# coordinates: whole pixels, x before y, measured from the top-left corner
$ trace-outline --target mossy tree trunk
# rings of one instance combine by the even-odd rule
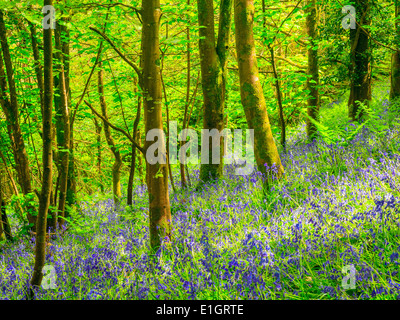
[[[76,192],[77,188],[76,173],[75,162],[74,139],[74,123],[73,123],[71,113],[70,114],[70,138],[69,161],[68,172],[67,183],[67,187],[66,202],[67,206],[71,206],[75,205],[76,201]],[[66,216],[68,216],[68,209],[66,212]],[[70,94],[67,96],[69,96],[68,101],[70,101]]]
[[[371,99],[371,64],[370,66],[371,56],[369,42],[369,32],[364,28],[370,24],[370,16],[369,18],[370,5],[369,0],[356,0],[356,4],[357,20],[356,29],[350,29],[350,38],[351,48],[350,53],[351,65],[350,94],[348,103],[349,113],[349,117],[353,121],[360,119],[363,115],[363,111],[359,104],[360,103],[368,104]]]
[[[316,37],[317,36],[316,29],[317,25],[316,6],[316,0],[308,0],[306,6],[306,27],[309,40],[307,55],[308,55],[307,82],[306,86],[310,93],[307,103],[308,108],[307,109],[308,116],[306,124],[306,128],[307,136],[310,140],[314,139],[317,132],[317,126],[309,119],[318,120],[319,108],[319,96],[318,87],[319,83],[318,64],[318,53]]]
[[[2,189],[1,183],[1,179],[0,181],[0,242],[5,240],[6,239],[3,225],[2,212],[2,200],[3,202],[2,196],[2,192],[1,187]]]
[[[138,161],[139,167],[138,165],[140,180],[142,184],[145,184],[145,176],[146,174],[142,171],[144,171],[143,168],[144,167],[143,162],[143,157],[142,153],[139,153],[138,156]],[[136,137],[137,141],[139,145],[142,145],[142,142],[140,130],[138,129]]]
[[[393,100],[400,98],[400,52],[398,51],[392,54],[391,67],[391,82],[390,99]],[[400,0],[395,0],[395,16],[396,20],[395,24],[396,30],[396,46],[397,50],[400,50]]]
[[[12,230],[11,232],[11,227],[6,211],[6,204],[4,200],[0,198],[0,241],[5,239],[8,241],[12,241],[13,239]]]
[[[30,172],[30,165],[19,121],[19,111],[14,73],[10,51],[7,39],[7,32],[4,20],[3,10],[0,10],[0,36],[2,55],[0,52],[0,102],[3,110],[6,116],[7,121],[9,125],[9,135],[12,142],[12,147],[19,184],[24,195],[33,196]],[[36,215],[34,206],[28,203],[32,201],[32,199],[27,201],[27,214],[28,222],[33,225],[32,229],[36,230]],[[7,83],[6,78],[8,81],[8,91],[7,88]],[[3,57],[4,59],[4,66],[3,63]]]
[[[132,143],[132,151],[130,171],[128,183],[127,194],[127,205],[132,205],[133,203],[133,189],[134,179],[136,167],[136,161],[137,155],[136,148]],[[138,101],[135,122],[134,120],[134,125],[132,137],[137,140],[138,133],[142,107],[142,97],[138,96]],[[135,83],[134,81],[135,88],[135,92],[137,92],[137,84],[136,79],[138,78],[135,78]],[[140,58],[140,67],[142,67],[142,55]]]
[[[43,168],[43,176],[42,187],[40,195],[38,216],[37,219],[35,257],[35,262],[34,269],[31,281],[32,286],[40,286],[42,281],[43,276],[42,271],[45,261],[46,235],[47,215],[49,207],[52,188],[52,161],[53,163],[52,144],[53,137],[52,130],[52,119],[53,97],[53,57],[52,36],[53,32],[51,28],[43,29],[44,49],[44,97],[43,120],[43,152],[42,156]],[[45,0],[44,5],[52,6],[53,0]]]
[[[268,47],[270,52],[271,58],[271,64],[275,81],[276,95],[278,104],[279,116],[279,123],[281,130],[281,137],[280,142],[283,149],[283,152],[286,153],[286,122],[284,118],[284,110],[283,106],[282,97],[281,82],[278,75],[278,71],[275,58],[274,48],[270,45]]]
[[[143,30],[142,28],[143,68],[142,80],[143,86],[143,101],[146,135],[151,129],[163,130],[162,113],[162,87],[160,69],[160,63],[159,32],[161,15],[160,0],[142,0],[142,8]],[[147,162],[147,168],[146,172],[149,198],[150,234],[150,244],[152,249],[155,250],[160,246],[161,238],[167,238],[171,239],[171,216],[168,187],[168,171],[167,164],[157,162],[154,164]],[[146,140],[144,149],[146,154],[149,147],[154,142]]]
[[[59,70],[57,70],[58,76],[58,85],[57,90],[60,96],[55,104],[56,118],[56,131],[58,150],[58,162],[57,164],[59,177],[58,178],[58,188],[59,192],[58,209],[57,213],[60,218],[58,220],[59,225],[63,225],[64,221],[62,218],[65,217],[65,211],[67,194],[68,172],[69,165],[70,133],[69,111],[67,87],[66,88],[65,65],[65,57],[62,49],[63,43],[62,39],[65,34],[65,27],[57,23],[57,27],[55,33],[55,42],[57,51],[56,58],[57,56]],[[57,219],[54,219],[52,228],[55,229],[57,225]]]
[[[75,205],[76,201],[77,186],[76,177],[74,145],[74,133],[73,112],[70,112],[69,116],[70,118],[69,125],[70,123],[69,136],[69,151],[68,166],[67,183],[66,202],[67,208],[65,212],[65,216],[68,217],[69,213],[68,207]],[[62,47],[64,62],[65,88],[67,95],[67,105],[71,106],[70,74],[70,31],[68,27],[68,23],[71,18],[67,16],[63,20],[67,23],[62,26],[63,38]]]
[[[36,28],[34,24],[30,22],[28,22],[30,27],[30,33],[32,49],[34,61],[34,65],[37,83],[37,85],[39,90],[41,109],[42,114],[43,112],[44,95],[43,74],[43,69],[40,60],[39,48],[37,38]]]
[[[103,121],[104,132],[106,140],[114,156],[114,163],[112,169],[113,191],[114,203],[117,208],[122,198],[121,183],[120,179],[121,175],[122,159],[119,151],[117,148],[113,138],[111,135],[111,130],[107,122]],[[99,65],[98,80],[98,89],[100,100],[100,104],[102,112],[103,117],[108,120],[107,106],[104,94],[104,85],[102,64],[100,61]]]
[[[6,212],[6,204],[3,198],[3,192],[1,189],[2,187],[0,182],[0,241],[6,240],[11,241],[12,241],[13,237],[12,236],[11,228]]]
[[[97,148],[96,163],[97,168],[100,181],[99,182],[100,189],[101,193],[104,193],[104,187],[102,177],[102,168],[101,170],[102,156],[101,135],[102,127],[95,115],[94,120],[96,135],[96,144]]]
[[[278,177],[282,176],[284,171],[276,145],[273,138],[266,107],[265,99],[259,77],[253,31],[254,9],[254,0],[235,0],[234,8],[234,12],[236,36],[236,46],[239,69],[239,73],[241,93],[241,99],[247,120],[248,128],[254,130],[254,152],[257,165],[259,171],[266,173],[265,164],[271,169],[274,163],[276,167],[276,174],[269,168],[267,174],[274,174]],[[269,185],[267,179],[265,179],[264,188],[268,189]]]
[[[233,0],[221,0],[220,6],[219,29],[217,43],[215,38],[214,15],[214,7],[213,0],[198,0],[198,19],[200,28],[199,31],[199,47],[201,67],[203,96],[204,109],[203,118],[203,129],[211,130],[216,128],[220,133],[224,128],[224,111],[226,91],[227,63],[232,16],[232,10]],[[223,172],[223,144],[220,137],[219,144],[214,146],[210,140],[208,144],[208,163],[201,163],[200,170],[200,181],[205,182],[220,178]],[[212,156],[213,152],[219,153],[219,164],[212,164]],[[202,153],[205,152],[202,144]]]

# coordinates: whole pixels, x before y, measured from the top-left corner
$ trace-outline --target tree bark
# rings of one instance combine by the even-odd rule
[[[172,170],[172,169],[169,156],[170,155],[169,140],[170,134],[169,105],[167,97],[166,87],[163,78],[162,73],[162,69],[161,67],[160,74],[164,96],[166,110],[167,130],[166,144],[167,162],[170,181],[173,191],[174,192],[176,192]],[[162,67],[164,60],[164,55],[162,58]]]
[[[128,184],[127,195],[127,205],[132,205],[133,203],[133,190],[134,178],[136,167],[136,154],[137,156],[135,144],[134,146],[132,143],[132,155],[130,171]],[[142,106],[142,97],[138,95],[138,102],[136,116],[134,123],[133,133],[132,135],[133,139],[137,140],[138,130],[139,125],[140,121]],[[142,67],[142,54],[140,57],[140,67]],[[136,80],[134,84],[135,86],[135,91],[137,91],[137,85]],[[139,83],[139,78],[138,81]]]
[[[283,103],[282,100],[281,83],[279,79],[276,63],[275,58],[274,49],[271,45],[267,46],[269,47],[271,58],[271,64],[275,81],[276,94],[278,103],[279,117],[279,122],[281,129],[281,137],[280,142],[283,149],[283,152],[286,153],[286,123],[284,117]]]
[[[308,57],[308,66],[307,73],[308,77],[306,86],[310,93],[309,97],[307,101],[308,108],[307,109],[308,116],[306,124],[306,129],[307,135],[310,140],[314,139],[317,132],[316,126],[309,118],[317,121],[319,112],[319,98],[318,87],[319,83],[318,64],[318,49],[313,48],[318,45],[316,42],[316,27],[317,23],[316,10],[316,4],[315,0],[308,0],[307,2],[306,15],[307,13],[306,22],[307,34],[309,38]]]
[[[235,12],[234,12],[236,36],[236,46],[239,69],[239,73],[241,93],[241,99],[247,120],[248,128],[254,130],[254,152],[257,165],[259,171],[265,173],[265,165],[268,165],[267,174],[273,174],[280,178],[283,175],[284,169],[281,163],[277,148],[274,142],[267,112],[265,100],[259,77],[253,31],[254,7],[254,0],[235,0]],[[268,179],[264,179],[264,188],[268,190],[269,186]],[[273,164],[277,167],[275,174],[272,169]]]
[[[75,157],[74,150],[74,125],[72,121],[72,113],[70,113],[70,140],[69,159],[67,188],[66,201],[67,206],[73,206],[76,202],[76,189],[77,185],[76,178]],[[66,212],[66,216],[68,216],[68,209]],[[69,100],[67,101],[70,101],[70,97]]]
[[[98,173],[98,174],[100,181],[100,189],[101,193],[104,193],[104,187],[102,179],[102,173],[101,164],[102,160],[101,153],[102,148],[101,143],[101,135],[102,127],[100,123],[98,121],[96,117],[96,115],[94,115],[94,120],[96,133],[96,137],[97,141],[96,140],[97,148],[96,162]]]
[[[362,103],[368,104],[371,99],[371,75],[369,39],[369,35],[365,27],[371,23],[369,15],[370,7],[369,0],[356,0],[356,9],[357,15],[362,18],[357,19],[358,23],[355,29],[350,29],[350,34],[351,52],[350,50],[351,65],[350,94],[348,103],[349,113],[349,117],[353,121],[360,119],[363,115],[363,110],[359,105],[360,101]],[[364,26],[362,30],[359,25]]]
[[[160,69],[160,64],[159,33],[161,13],[160,0],[142,0],[142,15],[143,23],[142,34],[143,56],[143,81],[145,130],[146,134],[153,129],[163,130],[162,115],[162,89]],[[149,200],[150,232],[150,244],[152,249],[155,250],[159,247],[162,239],[166,238],[171,239],[171,230],[172,226],[168,187],[168,173],[167,164],[158,163],[152,164],[147,161],[147,168],[146,172],[148,188]],[[146,139],[145,146],[146,154],[149,147],[152,143]]]
[[[58,87],[59,97],[59,103],[55,105],[56,109],[56,121],[58,153],[58,167],[59,177],[58,181],[59,191],[58,210],[57,212],[59,217],[58,220],[59,225],[63,225],[64,221],[65,213],[67,191],[69,162],[70,134],[68,95],[67,91],[65,73],[65,57],[62,50],[63,46],[62,35],[65,36],[65,27],[57,23],[57,27],[55,32],[56,48],[59,50],[57,54],[58,64],[60,68],[58,71],[58,76],[59,82]],[[57,220],[53,221],[53,228],[55,229],[57,224]]]
[[[114,156],[114,163],[112,168],[113,190],[114,203],[115,207],[118,207],[120,203],[122,197],[120,176],[121,176],[122,159],[119,151],[116,147],[114,140],[111,135],[111,131],[109,126],[107,122],[103,121],[104,132],[106,140]],[[107,106],[104,94],[103,73],[102,64],[100,61],[99,65],[98,80],[98,89],[100,100],[100,104],[102,112],[103,117],[108,121]]]
[[[6,240],[3,224],[2,218],[3,196],[2,184],[3,182],[1,169],[0,174],[0,242]],[[3,161],[6,169],[7,164],[6,163],[3,158]],[[2,155],[1,151],[0,149],[0,154]]]
[[[0,158],[1,158],[4,165],[4,167],[6,171],[9,178],[9,180],[15,195],[18,196],[19,194],[17,187],[17,186],[11,172],[8,167],[6,159],[4,155],[0,149]]]
[[[146,175],[143,171],[143,157],[142,153],[139,153],[138,157],[139,167],[139,173],[140,179],[142,184],[145,184],[145,175]],[[142,145],[141,136],[140,130],[138,130],[136,138],[138,143],[138,144]]]
[[[214,10],[213,0],[198,0],[198,19],[200,28],[199,33],[200,38],[199,43],[199,47],[201,67],[204,109],[203,124],[203,129],[211,130],[216,128],[220,133],[224,128],[224,112],[226,89],[227,67],[227,57],[229,46],[233,0],[221,0],[220,9],[219,27],[217,43],[215,45]],[[209,140],[208,147],[208,163],[201,163],[200,170],[200,179],[202,183],[220,178],[223,172],[223,145],[221,136],[218,144],[215,147]],[[219,153],[219,164],[212,164],[212,156],[213,152]],[[202,152],[205,152],[203,144],[202,140]]]
[[[400,96],[400,52],[398,51],[392,54],[391,67],[391,81],[390,100],[397,100]],[[396,46],[400,51],[400,0],[395,0],[395,16],[396,20],[395,24],[396,32]]]
[[[131,166],[128,185],[127,205],[132,205],[133,203],[133,188],[134,178],[136,167],[136,146],[132,144],[132,153]],[[134,139],[137,139],[138,127],[140,120],[141,111],[142,99],[140,96],[138,99],[138,104],[136,117],[134,122],[133,135]]]
[[[52,129],[52,115],[53,93],[53,66],[52,29],[48,28],[43,30],[44,48],[44,99],[43,122],[43,153],[42,157],[43,163],[43,177],[42,186],[39,203],[39,208],[37,221],[35,255],[35,262],[34,269],[31,281],[32,286],[40,286],[42,281],[43,275],[42,271],[45,261],[46,235],[47,214],[48,212],[52,187],[52,142],[53,138]],[[44,5],[52,6],[53,2],[52,0],[45,0]]]
[[[3,192],[2,187],[0,182],[0,241],[9,240],[7,241],[12,241],[13,239],[11,229],[8,218],[6,214],[6,204],[3,198]]]
[[[3,225],[2,216],[1,209],[0,212],[0,242],[6,240],[6,238]],[[0,204],[2,203],[1,194],[0,195]]]
[[[190,96],[191,74],[191,55],[190,50],[191,52],[190,37],[190,31],[189,24],[186,29],[187,45],[186,49],[187,71],[187,76],[186,83],[187,81],[186,90],[186,98],[184,114],[183,125],[183,130],[187,128],[187,124],[188,110],[190,102]],[[182,163],[180,163],[180,167],[181,185],[184,189],[187,185],[185,174],[185,165]],[[180,147],[182,147],[183,146],[185,142],[181,140]],[[190,5],[190,0],[187,0],[187,5]]]
[[[133,204],[133,190],[134,178],[136,166],[136,147],[133,145],[132,144],[131,159],[130,171],[129,175],[127,193],[127,205],[130,206]]]
[[[30,22],[29,21],[30,29],[30,34],[33,53],[34,60],[35,74],[36,72],[37,86],[38,84],[40,98],[41,112],[43,115],[44,94],[43,79],[43,73],[42,75],[43,69],[40,60],[40,56],[38,47],[37,38],[36,28],[34,24]]]
[[[14,72],[9,48],[7,40],[6,29],[2,10],[0,10],[0,38],[3,57],[0,54],[0,81],[1,88],[0,99],[2,107],[11,130],[9,132],[10,138],[13,143],[12,146],[19,184],[24,195],[33,198],[32,190],[29,161],[19,121],[19,114],[17,98],[17,94],[14,76]],[[36,215],[34,206],[28,203],[33,199],[27,199],[27,214],[28,222],[32,225],[32,229],[36,230]],[[9,89],[9,99],[7,96],[7,84],[5,80],[5,72],[2,58],[3,58],[5,66]]]
[[[13,240],[12,232],[10,223],[6,213],[6,205],[5,201],[1,198],[0,199],[0,240],[2,240],[2,235],[6,240],[11,241]]]
[[[69,213],[68,207],[73,206],[76,202],[76,185],[77,187],[76,178],[75,160],[74,151],[74,127],[73,120],[74,116],[72,111],[69,115],[69,123],[70,127],[69,132],[69,149],[68,168],[67,181],[66,204],[67,208],[65,212],[65,216],[68,217]],[[62,26],[62,30],[64,34],[64,40],[62,43],[62,49],[64,61],[65,88],[67,95],[67,105],[71,107],[71,100],[70,77],[70,31],[67,25]],[[66,23],[70,21],[70,17],[64,17]]]

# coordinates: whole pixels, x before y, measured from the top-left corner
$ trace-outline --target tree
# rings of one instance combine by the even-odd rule
[[[186,28],[186,37],[187,41],[186,48],[187,72],[186,83],[186,97],[184,113],[183,124],[182,128],[186,130],[187,124],[188,115],[190,100],[191,77],[191,49],[190,36],[189,17],[188,19],[188,24]],[[180,163],[180,168],[181,184],[183,188],[187,187],[187,183],[185,173],[185,165],[182,163]],[[181,148],[184,144],[184,141],[181,141],[180,146]],[[187,0],[187,4],[189,7],[190,3],[190,0]]]
[[[3,223],[3,216],[2,212],[3,206],[2,207],[3,197],[2,192],[1,187],[2,189],[1,183],[1,179],[0,181],[0,242],[4,240],[5,240],[5,235]]]
[[[57,212],[60,217],[58,222],[61,226],[65,220],[61,219],[65,216],[65,209],[67,197],[68,174],[69,166],[70,133],[70,120],[68,100],[68,94],[66,85],[65,68],[65,57],[63,47],[62,35],[65,35],[65,26],[57,23],[55,34],[55,41],[57,52],[56,56],[58,60],[59,71],[58,69],[58,88],[59,99],[55,99],[56,119],[56,127],[58,151],[58,173],[59,171],[58,186],[59,191],[58,210]],[[52,228],[55,229],[57,225],[57,219],[54,219]]]
[[[354,121],[362,117],[363,112],[359,105],[362,103],[368,104],[371,99],[371,65],[370,67],[371,56],[369,44],[369,32],[366,28],[371,22],[369,17],[370,5],[369,0],[356,0],[357,23],[355,29],[350,29],[350,41],[351,45],[350,54],[351,68],[350,77],[350,94],[348,102],[349,116],[353,122]]]
[[[114,156],[114,163],[112,169],[113,185],[113,189],[114,203],[116,207],[119,205],[122,196],[120,176],[121,176],[122,159],[119,151],[116,146],[114,140],[111,135],[111,131],[107,121],[103,120],[103,124],[105,136],[107,142]],[[98,78],[98,91],[100,99],[100,104],[102,112],[103,117],[108,121],[107,106],[104,94],[103,73],[102,64],[100,61],[99,65]]]
[[[75,113],[71,112],[69,114],[70,119],[69,120],[69,146],[68,167],[67,182],[66,201],[66,205],[70,206],[75,205],[76,199],[76,191],[77,184],[76,179],[75,162],[74,139],[74,117]],[[63,37],[62,48],[64,67],[65,89],[67,96],[67,105],[71,107],[70,69],[71,62],[70,61],[70,31],[68,25],[71,19],[68,15],[62,19],[64,19],[64,24],[61,29],[63,33]],[[64,216],[68,216],[68,211],[67,209]],[[74,111],[76,112],[76,108]]]
[[[35,256],[35,262],[33,274],[31,280],[32,286],[40,286],[43,276],[42,271],[45,261],[46,235],[47,219],[47,215],[49,207],[52,188],[52,143],[53,139],[52,128],[53,87],[53,53],[52,36],[53,32],[51,28],[44,28],[43,32],[44,48],[44,91],[43,126],[43,132],[42,136],[43,142],[43,151],[42,155],[43,167],[43,177],[41,193],[40,194],[36,233]],[[53,0],[44,0],[44,6],[53,6]]]
[[[145,130],[148,135],[150,130],[155,129],[159,131],[163,131],[162,114],[162,88],[160,72],[159,28],[161,15],[160,0],[142,0],[142,11],[141,9],[143,23],[142,34],[143,66],[142,81]],[[157,249],[160,245],[161,238],[171,238],[171,215],[168,188],[168,169],[166,163],[155,162],[154,164],[149,162],[148,148],[153,143],[146,138],[145,146],[147,165],[146,171],[149,197],[150,235],[150,244],[153,249]],[[165,154],[157,155],[166,158],[166,150],[157,150]],[[165,145],[165,141],[161,141],[161,145]]]
[[[129,178],[128,182],[127,195],[127,205],[132,205],[133,203],[133,188],[134,178],[136,166],[136,158],[137,153],[136,152],[136,148],[134,144],[132,144],[131,163]],[[133,139],[139,140],[140,134],[138,127],[139,127],[141,113],[142,105],[142,97],[139,96],[138,98],[136,116],[133,127]],[[135,91],[137,91],[137,87],[136,78],[135,79]],[[139,159],[141,159],[141,155],[139,153]],[[140,58],[140,66],[141,64],[142,58],[141,60]]]
[[[307,52],[308,59],[307,80],[307,89],[311,92],[307,101],[308,108],[307,109],[308,116],[307,121],[307,125],[306,129],[308,138],[312,140],[315,136],[317,130],[316,126],[311,120],[318,120],[319,106],[319,95],[318,91],[319,79],[318,54],[318,45],[316,42],[316,28],[317,24],[316,17],[316,0],[308,0],[306,7],[306,15],[307,13],[306,22],[307,34],[309,38],[309,44]]]
[[[19,120],[19,111],[16,86],[14,76],[14,71],[9,47],[7,39],[7,32],[4,20],[3,10],[0,10],[0,37],[2,52],[2,55],[0,51],[0,104],[6,116],[7,121],[9,125],[9,135],[12,145],[11,145],[13,152],[19,184],[24,195],[30,197],[32,194],[31,174],[30,165]],[[32,226],[32,230],[36,230],[36,221],[35,208],[28,199],[27,212],[28,221]],[[8,97],[7,83],[6,78],[8,81],[9,95]],[[3,69],[5,64],[6,71]],[[3,59],[4,57],[4,64],[3,66]]]
[[[3,222],[2,219],[1,219],[0,220],[0,242],[5,240],[6,238],[3,226]],[[2,214],[0,212],[0,218],[1,218],[2,218]]]
[[[400,97],[400,51],[392,53],[391,70],[391,82],[390,99],[393,100]],[[396,40],[396,44],[397,50],[400,50],[400,0],[395,0],[395,16]]]
[[[97,119],[98,118],[94,117],[94,121],[96,134],[96,145],[97,147],[96,164],[100,181],[99,185],[101,193],[104,193],[104,187],[102,177],[102,171],[101,167],[102,159],[102,155],[101,150],[102,152],[101,137],[101,132],[103,128],[102,127],[100,123]]]
[[[6,240],[11,241],[12,241],[13,237],[12,235],[11,228],[6,212],[6,204],[3,198],[3,194],[0,185],[0,241]]]
[[[274,164],[276,167],[276,175],[279,177],[283,175],[284,169],[281,163],[278,151],[273,138],[266,107],[265,99],[259,77],[253,31],[254,9],[254,0],[235,0],[234,21],[235,19],[236,40],[237,60],[238,58],[241,97],[241,101],[245,112],[248,128],[254,130],[254,151],[257,165],[259,172],[265,172],[265,165],[268,165],[267,173],[273,173],[272,168]],[[264,182],[265,190],[269,186],[267,178]]]
[[[214,9],[213,0],[197,0],[198,8],[199,34],[200,38],[199,43],[204,108],[203,117],[203,128],[208,130],[217,129],[220,133],[224,128],[224,111],[226,91],[227,63],[232,15],[232,8],[233,0],[221,0],[220,9],[219,27],[217,43],[215,43],[214,18]],[[208,140],[208,163],[201,162],[200,170],[200,180],[206,182],[212,179],[217,179],[223,174],[223,145],[219,139],[219,143],[215,146]],[[213,164],[211,159],[213,152],[219,152],[219,163]],[[204,144],[204,139],[202,142],[202,153],[206,152]]]

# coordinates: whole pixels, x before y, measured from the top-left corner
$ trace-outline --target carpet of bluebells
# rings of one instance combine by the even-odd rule
[[[173,223],[173,242],[164,241],[156,255],[149,255],[148,202],[145,186],[136,186],[133,206],[116,210],[111,195],[97,195],[82,201],[68,230],[52,241],[47,254],[46,264],[54,266],[56,273],[56,289],[36,289],[36,299],[319,299],[400,299],[400,276],[399,271],[400,231],[400,150],[398,125],[388,126],[384,132],[369,126],[362,127],[345,143],[340,139],[334,143],[315,142],[307,144],[304,125],[297,128],[287,145],[287,153],[281,156],[285,171],[285,178],[275,182],[266,196],[262,191],[259,171],[247,176],[233,175],[233,166],[226,166],[225,179],[197,190],[194,186],[199,173],[197,169],[191,171],[192,187],[170,194]],[[2,245],[0,253],[0,299],[25,299],[34,262],[34,238]],[[355,287],[343,287],[343,268],[352,265],[355,270]],[[356,125],[347,123],[344,132],[353,130]]]

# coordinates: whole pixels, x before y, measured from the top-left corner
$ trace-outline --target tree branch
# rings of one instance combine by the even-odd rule
[[[280,56],[275,56],[276,59],[282,60],[288,63],[289,64],[301,69],[307,69],[307,66],[304,66],[296,63],[284,57]]]
[[[120,57],[134,69],[137,74],[139,78],[139,83],[142,88],[142,73],[139,67],[133,62],[124,55],[116,46],[109,37],[102,32],[93,27],[89,27],[89,29],[95,32],[100,35],[103,39],[107,41]]]
[[[71,121],[71,127],[73,125],[78,108],[81,103],[89,85],[91,78],[94,72],[96,66],[99,62],[99,58],[101,54],[102,48],[102,43],[101,41],[97,55],[96,60],[92,68],[88,78],[85,85],[84,89],[81,95],[79,100],[76,105],[74,109]]]
[[[220,9],[220,18],[218,36],[216,50],[221,62],[221,66],[225,66],[226,62],[229,45],[232,16],[233,0],[221,0]]]
[[[124,130],[114,125],[103,116],[96,111],[90,103],[85,100],[84,99],[85,104],[91,109],[94,114],[110,126],[110,127],[126,136],[137,149],[144,155],[144,149],[137,143],[136,142],[131,135]]]
[[[370,39],[374,41],[375,43],[388,49],[395,52],[399,52],[400,54],[400,49],[393,48],[380,42],[373,37],[372,36],[370,32],[364,28],[362,26],[355,18],[355,21],[359,28],[360,29],[366,33]],[[344,7],[340,0],[335,0],[343,7]],[[364,15],[363,16],[364,18]]]

